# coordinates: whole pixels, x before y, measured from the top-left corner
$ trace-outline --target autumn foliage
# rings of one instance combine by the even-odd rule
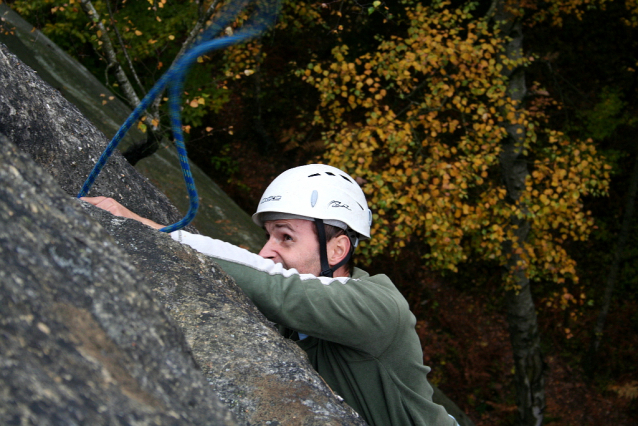
[[[370,257],[384,253],[398,254],[408,241],[417,239],[430,247],[424,261],[432,268],[454,271],[471,256],[505,264],[507,260],[502,252],[503,242],[512,238],[509,225],[511,216],[524,216],[533,224],[529,240],[519,249],[530,277],[563,283],[566,279],[577,280],[574,262],[564,248],[566,241],[587,239],[593,224],[591,214],[583,210],[582,197],[588,195],[605,195],[608,185],[608,169],[591,140],[571,140],[548,126],[541,107],[522,109],[506,96],[502,67],[522,67],[533,57],[514,64],[503,60],[499,33],[472,15],[472,8],[454,9],[445,3],[435,7],[427,7],[415,2],[406,6],[407,29],[404,34],[380,40],[374,51],[353,58],[347,45],[335,46],[331,62],[313,63],[299,75],[319,90],[321,102],[315,113],[315,124],[324,127],[323,137],[327,147],[326,160],[362,179],[374,212],[373,233],[376,237],[361,248]],[[507,198],[499,167],[499,153],[505,133],[501,123],[515,121],[524,128],[526,145],[532,171],[520,202],[512,203]]]

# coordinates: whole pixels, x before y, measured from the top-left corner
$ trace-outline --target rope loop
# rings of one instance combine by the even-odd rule
[[[258,37],[274,23],[281,0],[232,0],[219,13],[217,17],[206,29],[199,38],[169,69],[158,81],[129,116],[102,153],[83,185],[77,197],[86,196],[99,174],[118,145],[130,128],[140,119],[152,102],[168,88],[169,98],[168,103],[171,128],[190,202],[187,214],[179,221],[159,230],[163,232],[173,232],[186,226],[194,219],[199,207],[199,200],[187,155],[182,128],[181,105],[184,83],[191,66],[196,62],[197,58],[215,50],[223,49]],[[255,8],[250,18],[243,26],[241,30],[230,36],[218,36],[224,29],[233,23],[239,14],[251,5]]]

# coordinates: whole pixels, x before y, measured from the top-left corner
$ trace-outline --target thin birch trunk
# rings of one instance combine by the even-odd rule
[[[522,426],[540,426],[543,422],[543,413],[545,406],[544,377],[545,367],[540,347],[540,338],[535,307],[531,292],[530,282],[526,273],[524,261],[520,251],[528,236],[530,225],[525,218],[526,206],[519,204],[529,171],[524,151],[525,129],[521,123],[502,123],[508,135],[503,142],[499,160],[503,180],[506,186],[508,202],[518,204],[522,214],[518,217],[513,217],[510,224],[514,238],[504,244],[504,253],[509,256],[506,272],[516,287],[506,293],[507,318],[515,365],[515,385],[517,397],[518,414],[516,424]],[[509,39],[505,47],[504,55],[510,62],[521,59],[523,34],[521,20],[506,9],[504,0],[496,0],[493,5],[493,18],[499,28]],[[526,93],[525,75],[523,68],[511,69],[504,65],[503,73],[508,79],[507,95],[517,103],[519,109]],[[516,118],[521,115],[515,111]]]
[[[117,58],[115,49],[111,41],[106,28],[99,14],[90,0],[80,0],[81,7],[86,14],[94,23],[97,29],[98,38],[102,44],[101,46],[107,60],[107,67],[111,67],[115,69],[115,75],[119,85],[130,106],[134,108],[141,102],[124,70]]]

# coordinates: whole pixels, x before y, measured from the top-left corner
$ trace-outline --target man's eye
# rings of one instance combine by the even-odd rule
[[[283,237],[283,240],[286,241],[291,241],[294,239],[289,235],[285,234]]]

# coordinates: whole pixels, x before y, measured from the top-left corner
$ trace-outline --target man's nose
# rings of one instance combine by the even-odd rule
[[[261,257],[269,259],[273,259],[275,256],[275,254],[272,248],[273,244],[272,238],[269,238],[260,251],[259,254]]]

